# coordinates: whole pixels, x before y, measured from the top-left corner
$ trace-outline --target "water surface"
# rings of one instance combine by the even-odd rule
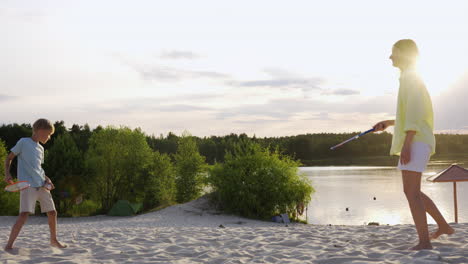
[[[307,211],[308,222],[312,224],[359,225],[375,222],[382,224],[414,224],[410,212],[402,187],[401,172],[394,167],[384,167],[374,166],[332,167],[303,167],[299,169],[311,179],[316,191],[313,195]],[[430,176],[448,167],[453,161],[432,161],[423,175],[422,185],[422,191],[428,195],[436,204],[448,222],[454,222],[453,183],[433,183],[425,180]],[[458,204],[458,222],[468,222],[468,182],[461,182],[457,184]],[[460,166],[465,167],[468,162],[457,161]],[[428,214],[428,223],[435,223],[433,219]]]

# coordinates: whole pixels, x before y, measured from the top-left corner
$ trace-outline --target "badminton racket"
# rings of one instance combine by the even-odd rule
[[[373,127],[372,129],[370,129],[362,133],[355,136],[353,136],[353,137],[338,144],[330,148],[330,150],[333,150],[353,140],[357,139],[362,136],[375,130]]]

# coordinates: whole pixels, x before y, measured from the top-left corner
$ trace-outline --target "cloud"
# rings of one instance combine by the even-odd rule
[[[155,110],[158,110],[164,112],[179,112],[198,111],[209,111],[214,110],[211,108],[185,104],[174,104],[170,105],[163,105],[152,108]]]
[[[0,94],[0,102],[5,102],[17,99],[17,97],[15,96],[11,96]]]
[[[263,124],[267,124],[278,123],[287,122],[290,120],[284,119],[268,119],[256,118],[258,119],[244,120],[236,120],[232,121],[235,123],[242,124],[253,124],[258,125]]]
[[[197,101],[210,101],[216,99],[224,98],[226,96],[225,94],[207,93],[198,93],[196,94],[191,94],[179,95],[167,97],[163,100],[171,101],[169,100],[177,100],[182,101],[180,100]]]
[[[468,111],[468,105],[467,101],[468,95],[468,73],[467,73],[459,79],[456,83],[440,95],[434,99],[435,125],[435,129],[447,132],[448,131],[464,133],[468,132]]]
[[[219,135],[233,133],[246,133],[267,136],[292,135],[301,133],[322,132],[334,132],[357,131],[384,119],[394,111],[395,105],[389,96],[361,98],[351,100],[325,101],[322,96],[311,98],[296,97],[272,99],[264,103],[246,104],[238,98],[239,94],[214,94],[202,93],[177,96],[128,98],[119,100],[105,100],[101,101],[97,98],[84,104],[71,101],[67,103],[67,111],[63,112],[63,105],[48,105],[44,108],[36,107],[41,103],[37,102],[30,106],[41,110],[33,115],[47,116],[54,120],[65,120],[66,124],[75,123],[88,123],[92,126],[101,125],[126,125],[132,127],[140,127],[149,134],[156,133],[166,133],[170,131],[179,133],[187,129],[195,135]],[[29,112],[23,119],[27,120],[32,119]],[[7,109],[6,104],[0,104],[0,108],[4,105],[3,111]],[[224,100],[230,104],[223,104]],[[6,116],[0,117],[6,120]]]
[[[372,97],[354,100],[343,100],[331,102],[322,99],[318,97],[312,98],[300,98],[274,99],[262,104],[258,104],[240,105],[236,107],[224,109],[216,114],[216,119],[224,119],[242,116],[259,116],[271,118],[279,118],[290,119],[300,114],[311,115],[305,118],[327,120],[330,118],[328,113],[352,113],[371,114],[382,113],[389,116],[394,115],[396,104],[396,99],[389,95]],[[320,113],[318,116],[316,113]]]
[[[324,83],[324,80],[321,78],[304,78],[297,75],[289,72],[282,69],[274,68],[268,68],[262,71],[271,76],[271,79],[250,80],[244,81],[232,80],[227,82],[228,85],[233,86],[251,88],[269,88],[285,90],[289,90],[300,89],[304,92],[315,90],[321,90],[320,85]]]
[[[79,111],[83,111],[93,113],[105,113],[119,115],[125,114],[140,113],[165,112],[180,112],[203,111],[212,111],[212,108],[189,103],[185,104],[181,103],[174,103],[163,98],[135,98],[137,99],[121,100],[109,101],[91,105],[85,105],[75,108]]]
[[[46,15],[42,10],[38,9],[34,9],[10,8],[3,7],[1,8],[0,9],[0,18],[4,18],[19,21],[27,22],[32,23],[36,23],[41,21],[45,19]]]
[[[163,51],[160,56],[160,58],[165,59],[186,59],[191,60],[196,59],[200,57],[199,55],[193,52],[189,51],[181,51],[173,50],[171,51]]]
[[[219,80],[223,80],[229,78],[229,75],[212,71],[200,71],[184,70],[175,68],[160,66],[135,65],[131,65],[132,68],[139,73],[141,77],[145,80],[149,80],[171,82],[177,82],[189,79],[200,78]]]
[[[273,88],[277,88],[286,90],[291,89],[301,89],[304,91],[314,90],[321,89],[319,85],[322,83],[322,80],[318,78],[310,79],[300,79],[298,78],[294,79],[279,79],[261,80],[239,81],[230,82],[231,85],[243,87],[254,87]]]
[[[187,70],[178,68],[164,66],[158,65],[152,62],[143,62],[137,59],[118,53],[112,53],[112,56],[123,64],[136,72],[140,75],[142,79],[149,81],[174,82],[178,82],[183,81],[189,79],[196,79],[200,78],[216,80],[225,80],[230,78],[230,75],[214,71]]]
[[[322,95],[355,95],[360,94],[360,92],[355,90],[349,89],[335,89],[333,90],[326,90],[322,92]]]
[[[331,120],[330,114],[327,112],[319,112],[321,113],[316,113],[309,116],[301,120],[307,121],[322,120]]]

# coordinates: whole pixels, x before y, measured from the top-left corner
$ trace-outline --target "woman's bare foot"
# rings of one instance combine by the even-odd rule
[[[62,244],[57,240],[53,240],[55,241],[51,241],[50,245],[54,247],[61,248],[67,248],[67,245],[63,244]]]
[[[433,248],[430,242],[426,242],[428,243],[420,243],[417,245],[409,249],[412,250],[418,250],[429,249],[433,249]]]
[[[446,227],[442,228],[439,227],[438,230],[430,234],[430,239],[436,239],[440,236],[444,234],[450,235],[454,233],[455,231],[454,229],[447,225]]]

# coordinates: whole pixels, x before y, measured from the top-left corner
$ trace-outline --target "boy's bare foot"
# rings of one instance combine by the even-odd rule
[[[56,241],[51,241],[50,245],[53,247],[62,248],[67,248],[67,245],[63,244],[62,245],[59,241],[55,240]]]
[[[6,245],[4,249],[5,251],[12,250],[13,249],[12,245]]]
[[[450,235],[454,233],[455,231],[452,227],[448,226],[447,226],[443,228],[438,227],[440,228],[436,231],[430,234],[430,239],[436,239],[440,236],[444,234]]]
[[[409,249],[412,250],[416,250],[429,249],[433,249],[433,248],[430,242],[426,243],[420,243],[417,245]]]

